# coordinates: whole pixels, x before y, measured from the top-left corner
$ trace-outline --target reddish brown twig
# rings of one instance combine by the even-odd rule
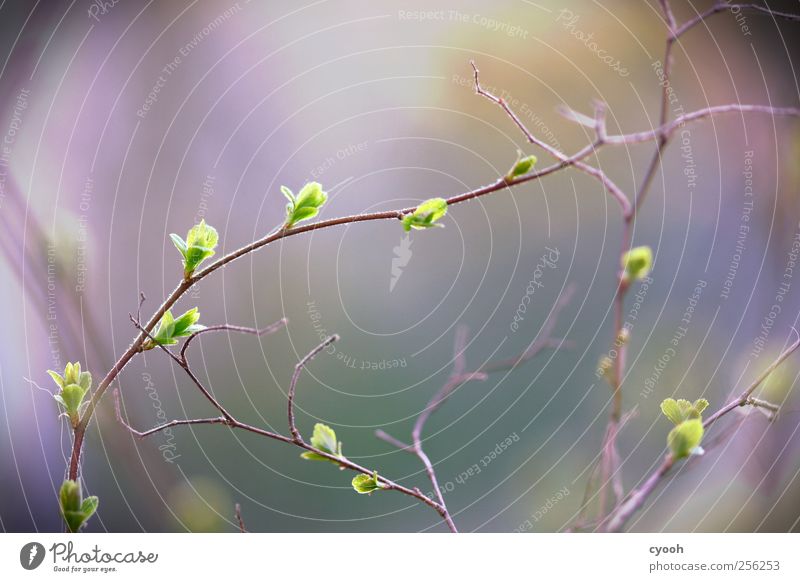
[[[241,533],[247,533],[242,515],[241,506],[239,503],[235,503],[235,516]]]
[[[222,413],[222,417],[173,420],[145,431],[136,430],[122,418],[119,391],[115,390],[116,412],[119,422],[138,438],[143,438],[174,426],[223,424],[231,428],[245,431],[285,443],[294,445],[332,461],[343,468],[367,475],[373,475],[373,471],[349,460],[345,457],[333,455],[304,442],[294,425],[293,400],[296,384],[300,373],[310,360],[339,336],[331,336],[304,356],[296,366],[289,390],[290,398],[289,415],[292,438],[241,422],[231,415],[203,384],[191,370],[183,349],[180,357],[164,346],[158,345],[167,354],[189,375],[195,385],[216,410]],[[452,522],[445,507],[416,489],[410,489],[382,476],[377,476],[385,490],[393,490],[415,498],[434,509],[450,527]],[[236,326],[214,326],[216,330],[243,331],[247,333],[256,333],[258,330]],[[276,330],[281,327],[276,323],[266,329]],[[149,332],[141,330],[148,339],[153,339]],[[135,318],[131,315],[131,320],[141,329]]]
[[[329,345],[339,339],[339,335],[332,335],[325,340],[310,352],[297,363],[291,380],[288,392],[288,423],[290,431],[295,442],[299,444],[303,443],[302,437],[295,424],[294,405],[294,401],[298,379],[304,367],[318,354]]]
[[[435,411],[439,409],[458,387],[473,380],[486,380],[489,373],[514,368],[528,361],[545,349],[562,347],[565,340],[555,340],[551,335],[561,311],[571,299],[574,289],[571,284],[559,298],[539,332],[527,349],[519,355],[509,359],[487,364],[474,372],[467,372],[465,353],[467,342],[467,330],[465,326],[458,326],[454,342],[453,368],[446,382],[432,397],[416,419],[411,434],[412,439],[411,444],[407,444],[380,429],[375,432],[376,437],[400,449],[416,456],[422,463],[440,505],[448,513],[444,520],[453,532],[457,530],[447,509],[442,490],[439,485],[434,466],[422,446],[422,432],[428,420]]]

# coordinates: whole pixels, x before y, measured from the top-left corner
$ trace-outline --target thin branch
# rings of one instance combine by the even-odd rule
[[[479,81],[479,71],[475,63],[471,61],[474,74],[474,82],[476,93],[491,101],[501,107],[504,111],[520,130],[529,142],[545,150],[562,163],[561,167],[573,166],[579,169],[600,181],[619,204],[624,217],[628,217],[631,211],[631,205],[628,199],[619,187],[601,170],[568,156],[559,150],[534,136],[503,98],[496,96],[482,88]]]
[[[575,292],[575,284],[569,284],[556,302],[541,328],[528,348],[519,355],[507,359],[488,363],[479,369],[486,374],[515,368],[535,357],[545,349],[564,347],[567,341],[552,337],[553,331],[564,308],[570,303]]]
[[[209,332],[228,331],[259,336],[270,335],[281,329],[287,325],[288,319],[285,317],[261,329],[227,324],[222,324],[206,327],[194,333],[187,338],[180,351],[180,356],[185,360],[185,354],[192,340],[199,336]]]
[[[800,117],[800,109],[793,107],[777,107],[753,104],[725,104],[721,105],[711,106],[678,116],[673,120],[652,130],[607,136],[604,143],[615,146],[620,145],[629,145],[657,140],[663,135],[669,141],[677,131],[683,128],[686,124],[722,114],[737,113],[763,113],[774,116]]]
[[[375,472],[343,457],[333,455],[304,442],[295,428],[291,438],[244,423],[224,411],[224,417],[175,420],[146,431],[138,431],[125,422],[121,414],[118,390],[115,391],[117,419],[124,427],[139,438],[145,437],[174,426],[209,424],[223,424],[232,428],[242,430],[298,447],[334,462],[341,467],[370,476]],[[436,501],[428,497],[416,488],[411,489],[380,475],[378,480],[386,490],[393,490],[415,498],[434,509],[453,529],[454,527],[445,507]],[[335,335],[330,337],[305,356],[297,365],[291,382],[290,393],[293,399],[296,384],[300,371],[323,349],[339,337]],[[174,361],[183,362],[181,366],[190,376],[202,393],[207,395],[213,406],[221,412],[225,410],[220,403],[210,396],[210,392],[192,372],[186,360],[182,360],[168,349],[163,349]],[[290,427],[294,427],[290,404]],[[144,332],[147,337],[150,332]]]
[[[699,23],[703,22],[711,16],[717,13],[729,10],[751,10],[761,12],[772,16],[794,21],[800,21],[800,15],[781,12],[773,10],[767,7],[751,3],[743,4],[732,4],[725,2],[718,2],[709,9],[704,12],[697,15],[676,29],[673,35],[676,39],[680,37]]]
[[[235,517],[238,523],[239,529],[241,533],[247,533],[242,515],[241,509],[241,505],[237,502],[235,505]]]
[[[140,431],[134,428],[125,421],[122,416],[121,410],[119,390],[115,389],[113,393],[115,404],[115,411],[117,420],[130,432],[139,439],[143,438],[175,426],[205,424],[229,424],[229,420],[225,417],[205,418],[178,420],[173,420],[144,431]]]
[[[670,6],[669,0],[658,0],[670,31],[671,32],[675,31],[676,25],[676,20]]]
[[[375,432],[375,436],[379,439],[384,441],[388,443],[401,450],[414,454],[414,447],[403,442],[382,430],[378,428]]]
[[[435,492],[439,504],[445,511],[444,519],[452,531],[457,531],[448,510],[433,465],[422,446],[422,432],[430,416],[439,409],[455,389],[467,382],[475,380],[486,380],[490,372],[511,369],[529,360],[546,348],[563,346],[564,340],[554,341],[551,335],[561,312],[571,299],[575,286],[569,285],[559,298],[539,332],[529,347],[519,355],[509,359],[487,364],[480,369],[472,372],[466,372],[465,350],[467,345],[467,327],[462,325],[457,328],[454,341],[453,356],[453,367],[450,375],[443,385],[432,397],[422,412],[418,415],[412,430],[412,444],[407,444],[382,430],[375,430],[375,436],[399,449],[413,454],[421,461]]]
[[[728,3],[720,3],[695,21],[678,28],[669,0],[658,0],[668,28],[662,72],[659,127],[650,131],[618,136],[606,136],[603,142],[610,144],[631,144],[655,139],[657,144],[635,196],[631,211],[625,215],[621,244],[621,256],[631,248],[634,222],[638,211],[643,204],[662,161],[663,154],[675,132],[691,122],[715,115],[733,112],[759,112],[774,115],[800,116],[800,110],[793,108],[778,108],[756,105],[741,105],[735,104],[709,107],[680,116],[669,123],[669,109],[674,45],[681,34],[714,12],[730,8]],[[613,465],[617,452],[616,443],[623,407],[622,385],[626,372],[627,338],[623,337],[624,327],[624,304],[630,285],[620,272],[614,303],[614,341],[617,346],[617,354],[613,364],[613,372],[610,377],[612,388],[612,407],[601,456],[601,466]],[[615,468],[613,475],[616,490],[621,482],[621,473]],[[591,478],[587,483],[586,497],[593,485]],[[601,521],[604,504],[601,497]]]
[[[326,339],[304,357],[296,364],[294,372],[290,382],[288,393],[288,422],[291,434],[295,442],[302,444],[303,440],[301,435],[295,424],[294,405],[294,401],[298,379],[304,367],[318,354],[330,344],[340,339],[338,335],[334,334]]]
[[[799,337],[771,363],[762,373],[759,377],[755,379],[747,389],[737,398],[733,400],[704,421],[704,428],[708,428],[717,420],[735,408],[747,405],[752,394],[766,379],[775,369],[800,347],[800,334],[794,329],[792,330]]]
[[[644,484],[630,492],[626,498],[614,512],[610,515],[604,528],[607,532],[614,532],[621,530],[632,516],[643,506],[647,499],[657,487],[676,462],[672,454],[668,453],[656,471],[651,474]],[[776,358],[750,385],[740,396],[732,400],[703,422],[704,428],[708,429],[712,424],[736,408],[747,405],[751,395],[775,369],[800,347],[800,334],[797,339]]]
[[[164,352],[183,369],[203,395],[215,408],[221,412],[224,417],[230,421],[234,418],[203,384],[190,368],[182,350],[181,357],[175,354],[165,346],[156,341],[149,331],[145,330],[138,321],[131,314],[129,316],[132,322],[149,340]]]

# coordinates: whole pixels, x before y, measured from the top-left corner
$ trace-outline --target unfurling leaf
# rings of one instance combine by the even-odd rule
[[[215,229],[201,220],[201,222],[190,229],[185,242],[178,234],[170,234],[171,240],[183,257],[184,275],[188,278],[205,259],[209,258],[215,254],[214,250],[218,243],[218,233]]]
[[[314,429],[310,442],[313,447],[323,452],[340,458],[344,458],[342,452],[342,443],[338,441],[334,430],[328,426],[321,423],[316,423]],[[321,460],[335,463],[337,462],[312,451],[308,451],[301,454],[301,457],[307,460]]]
[[[75,534],[96,511],[99,505],[99,499],[95,496],[91,496],[85,499],[82,498],[81,486],[79,481],[65,480],[63,483],[59,492],[59,500],[60,510],[69,531]]]
[[[703,411],[709,406],[708,400],[701,398],[692,403],[684,399],[677,400],[669,398],[661,402],[661,409],[665,416],[676,425],[691,419],[700,419]]]
[[[90,372],[82,372],[80,362],[66,364],[63,376],[52,370],[47,371],[50,376],[59,387],[60,391],[53,395],[55,400],[64,408],[64,412],[68,417],[73,428],[77,426],[80,420],[80,410],[85,397],[91,387],[92,379]]]
[[[652,266],[653,255],[650,246],[640,246],[631,249],[622,256],[621,264],[623,269],[625,281],[629,282],[646,278],[649,274]]]
[[[360,494],[370,494],[375,491],[386,488],[379,482],[377,472],[375,470],[372,475],[360,474],[356,475],[352,480],[352,485],[356,492]]]
[[[281,190],[288,201],[286,208],[286,219],[284,224],[284,228],[289,229],[299,222],[310,219],[317,215],[320,209],[326,202],[328,198],[327,193],[323,191],[321,184],[315,182],[311,182],[306,184],[296,196],[293,193],[288,187],[282,185]]]
[[[424,229],[444,226],[436,222],[445,215],[447,210],[447,201],[442,198],[433,198],[423,202],[411,213],[403,216],[402,223],[406,233],[412,229]]]
[[[538,161],[536,155],[530,155],[522,158],[522,152],[519,152],[519,157],[505,178],[510,181],[517,177],[527,174],[535,165]]]
[[[204,326],[197,324],[200,316],[197,308],[192,308],[180,316],[176,320],[169,309],[165,312],[152,334],[152,339],[148,338],[143,344],[142,349],[147,350],[152,349],[158,345],[173,345],[178,343],[178,338],[187,337],[205,328]]]
[[[701,419],[696,418],[684,421],[674,427],[670,432],[667,439],[668,446],[673,456],[677,460],[688,456],[691,454],[702,454],[702,450],[700,447],[704,432],[703,424]]]
[[[682,412],[675,399],[671,398],[663,400],[660,406],[663,413],[667,418],[675,424],[679,424],[685,420]]]
[[[693,406],[696,412],[701,415],[704,410],[709,406],[709,402],[704,398],[700,398],[694,402]]]

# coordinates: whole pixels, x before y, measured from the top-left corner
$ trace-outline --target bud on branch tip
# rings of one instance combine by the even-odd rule
[[[185,241],[177,234],[170,234],[173,243],[176,247],[183,257],[184,273],[185,277],[189,278],[200,264],[205,260],[213,256],[219,239],[216,229],[207,224],[201,219],[200,223],[191,228],[188,233]]]
[[[631,249],[622,256],[621,263],[623,270],[623,279],[628,283],[634,280],[641,280],[645,278],[649,275],[652,265],[653,257],[651,248],[648,246],[640,246]]]
[[[61,512],[68,529],[72,533],[77,533],[80,529],[96,511],[99,505],[99,499],[95,496],[90,496],[83,500],[80,481],[65,480],[62,485],[59,492],[59,503]]]
[[[434,198],[426,200],[422,203],[411,213],[404,215],[401,220],[405,231],[408,232],[413,228],[419,230],[434,227],[443,227],[444,225],[436,223],[447,213],[447,201],[443,198]]]
[[[152,349],[158,345],[166,346],[173,345],[178,343],[178,338],[187,337],[202,330],[206,327],[197,323],[200,316],[197,308],[192,308],[175,320],[170,310],[166,311],[159,322],[151,338],[148,338],[142,345],[142,350],[144,351]]]
[[[678,460],[691,455],[702,455],[704,451],[700,445],[704,434],[704,429],[702,419],[702,412],[710,405],[706,399],[698,399],[693,403],[683,399],[676,400],[669,397],[660,403],[663,414],[676,425],[667,436],[667,444],[674,458]]]
[[[50,376],[59,387],[60,391],[54,395],[54,399],[64,408],[64,412],[70,420],[71,425],[75,428],[79,423],[81,410],[85,396],[91,388],[92,378],[90,372],[81,372],[81,366],[79,362],[67,363],[63,376],[52,370],[47,371]]]
[[[518,177],[526,174],[534,167],[538,160],[535,155],[531,155],[523,157],[523,153],[518,150],[517,160],[506,176],[506,181],[510,182]]]
[[[373,475],[359,474],[353,478],[351,483],[355,491],[360,494],[370,494],[378,490],[384,489],[384,487],[378,480],[378,476],[377,471],[373,471]]]
[[[287,186],[281,186],[282,192],[289,202],[286,207],[286,219],[284,225],[285,230],[291,228],[296,224],[300,222],[314,217],[318,214],[320,209],[326,202],[328,198],[327,193],[323,191],[321,184],[317,182],[310,182],[305,185],[296,196],[293,193]]]

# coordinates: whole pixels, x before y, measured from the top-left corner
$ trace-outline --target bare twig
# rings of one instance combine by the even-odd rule
[[[557,348],[563,346],[564,340],[554,341],[551,335],[562,309],[568,304],[574,291],[574,286],[570,285],[559,298],[539,332],[531,344],[523,353],[509,359],[487,364],[478,370],[471,372],[466,371],[465,351],[467,343],[467,329],[464,325],[457,328],[454,343],[453,368],[446,382],[432,397],[422,412],[418,415],[412,430],[412,444],[407,444],[381,430],[376,430],[375,436],[399,449],[415,455],[422,463],[437,497],[439,505],[444,508],[447,513],[445,520],[452,531],[457,531],[448,510],[433,465],[422,446],[422,432],[430,416],[439,409],[456,388],[467,382],[475,380],[486,380],[490,372],[511,369],[531,359],[543,350],[550,347]]]
[[[793,332],[799,337],[775,359],[762,373],[759,377],[754,380],[751,384],[738,398],[734,399],[704,421],[704,427],[708,428],[721,417],[735,408],[747,405],[750,399],[752,394],[777,367],[782,363],[796,350],[800,347],[800,334],[793,328]]]
[[[701,23],[714,14],[729,10],[749,10],[761,12],[771,16],[794,21],[800,21],[800,15],[781,12],[773,10],[770,8],[752,3],[738,4],[734,4],[726,2],[718,2],[704,12],[697,15],[675,29],[673,36],[677,39],[695,26]]]
[[[501,107],[504,111],[520,130],[529,142],[545,150],[562,163],[561,167],[573,166],[579,169],[600,181],[621,207],[623,216],[627,217],[631,211],[631,205],[627,197],[622,191],[604,172],[577,159],[568,156],[559,150],[534,136],[503,98],[496,96],[482,88],[479,81],[479,71],[475,63],[471,61],[474,74],[474,82],[476,93],[486,98]]]
[[[300,375],[304,367],[318,354],[329,345],[339,339],[339,335],[332,335],[321,343],[304,357],[296,364],[294,372],[290,382],[288,393],[288,423],[293,439],[299,444],[303,443],[302,437],[295,424],[294,405],[294,399],[296,391],[296,386]]]
[[[205,327],[189,336],[184,343],[180,351],[180,357],[185,360],[185,354],[192,340],[199,336],[210,332],[225,331],[230,331],[238,333],[249,334],[259,336],[269,335],[285,327],[288,322],[288,318],[283,318],[261,329],[234,325],[227,324],[223,324]]]
[[[546,349],[556,349],[560,347],[569,347],[569,342],[553,336],[554,329],[563,310],[571,301],[575,291],[575,284],[569,284],[561,294],[556,302],[547,318],[528,348],[518,355],[507,359],[488,363],[478,370],[487,374],[515,368],[525,363]]]
[[[122,417],[118,389],[115,392],[117,419],[126,429],[139,438],[145,437],[174,426],[210,424],[223,424],[231,428],[247,431],[261,436],[296,446],[333,462],[343,468],[367,475],[373,475],[373,471],[349,460],[345,457],[333,455],[304,442],[296,428],[292,432],[292,438],[244,423],[231,416],[192,372],[188,362],[164,347],[160,346],[173,360],[177,361],[190,376],[197,387],[209,400],[216,409],[223,413],[223,417],[174,420],[146,431],[139,431],[130,426]],[[385,490],[393,490],[415,498],[434,509],[446,522],[453,529],[452,521],[443,505],[425,495],[418,488],[411,489],[379,475],[378,480]],[[310,360],[337,338],[334,334],[302,358],[296,366],[289,391],[293,400],[295,386],[300,373]],[[290,427],[294,427],[293,415],[290,404]],[[225,328],[235,330],[236,326]],[[130,318],[137,324],[135,318]],[[143,332],[149,337],[149,332]]]
[[[414,447],[403,442],[382,430],[378,428],[375,432],[375,436],[379,439],[384,441],[390,444],[399,449],[414,454]]]
[[[465,363],[464,352],[466,345],[466,329],[463,325],[458,327],[454,344],[454,366],[450,376],[439,391],[437,391],[417,418],[412,431],[412,445],[407,445],[381,430],[376,431],[376,436],[401,450],[404,450],[413,454],[422,462],[440,506],[445,510],[443,517],[451,531],[457,532],[457,529],[448,510],[432,463],[422,447],[421,434],[426,422],[432,413],[439,408],[450,394],[460,385],[472,380],[486,380],[487,374],[480,372],[465,373]]]
[[[122,417],[119,390],[115,389],[113,392],[115,403],[115,411],[117,420],[129,431],[138,438],[143,438],[172,427],[185,425],[212,424],[229,424],[230,421],[224,417],[205,418],[178,420],[174,420],[167,422],[145,431],[139,431],[128,424]]]
[[[239,529],[241,533],[247,533],[242,515],[241,506],[238,502],[235,505],[235,517],[238,523]]]

